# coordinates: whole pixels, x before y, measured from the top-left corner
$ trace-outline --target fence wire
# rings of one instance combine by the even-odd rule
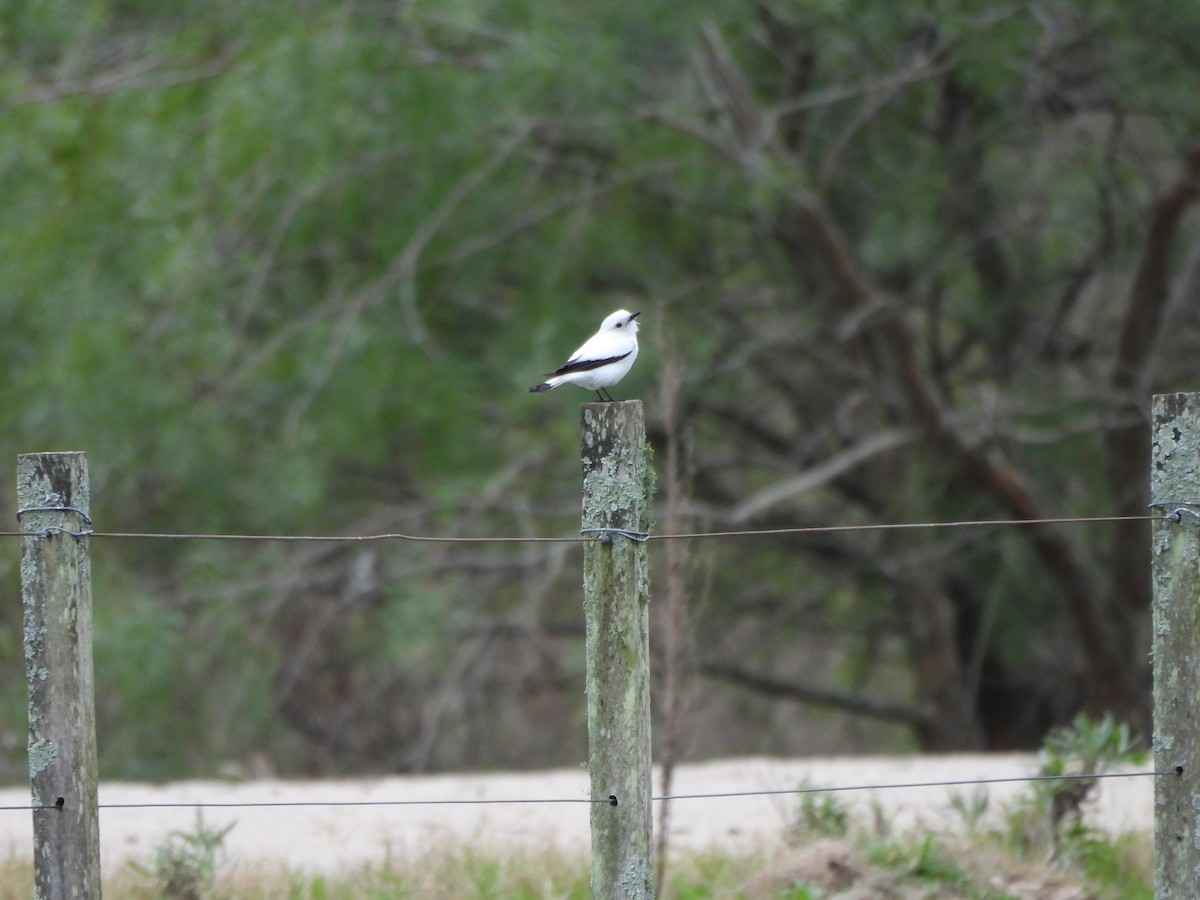
[[[356,800],[239,801],[111,802],[97,804],[99,809],[215,809],[365,807],[506,805],[521,804],[562,804],[619,805],[619,799],[611,795],[605,798],[515,798]],[[709,793],[674,794],[650,797],[653,802],[684,800],[714,800],[732,798],[925,788],[956,787],[999,784],[1074,781],[1180,775],[1180,770],[1170,771],[1153,771],[1014,776],[991,778],[895,783],[888,783]],[[65,806],[0,805],[0,811],[62,811]]]
[[[306,535],[138,532],[112,532],[87,529],[72,531],[56,527],[29,531],[1,531],[0,538],[37,536],[52,532],[63,533],[78,537],[125,540],[193,540],[243,542],[358,543],[387,541],[429,543],[491,544],[581,543],[597,539],[583,534],[563,536],[490,536],[421,535],[396,532],[361,535]],[[1156,514],[1140,514],[1024,519],[982,519],[941,522],[891,523],[866,523],[839,525],[813,525],[764,529],[729,530],[645,535],[644,539],[653,541],[740,538],[878,531],[1002,527],[1020,527],[1148,521],[1162,517]]]

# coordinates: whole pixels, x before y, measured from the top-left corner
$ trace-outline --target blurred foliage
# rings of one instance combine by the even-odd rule
[[[1115,414],[1106,379],[1153,200],[1171,185],[1198,130],[1196,10],[1170,3],[1153,16],[1122,3],[838,2],[787,4],[612,2],[594,8],[480,0],[436,4],[35,1],[0,7],[0,248],[6,271],[0,290],[0,459],[47,448],[88,450],[97,528],[116,532],[571,534],[578,513],[575,393],[532,398],[524,390],[616,306],[644,308],[643,356],[617,395],[645,397],[654,441],[681,441],[696,527],[992,517],[1007,514],[914,431],[895,382],[872,367],[880,346],[856,340],[875,314],[844,307],[810,236],[795,240],[797,197],[817,195],[878,287],[897,298],[922,359],[968,441],[1015,461],[1054,515],[1109,512],[1114,490],[1096,463],[1099,434]],[[576,550],[388,544],[345,547],[95,540],[96,656],[103,774],[156,779],[218,770],[347,771],[578,762],[583,752]],[[696,646],[790,678],[923,705],[936,652],[913,635],[923,596],[950,609],[970,717],[1015,723],[1012,735],[961,722],[962,744],[1014,745],[1075,713],[1085,669],[1055,585],[1020,535],[916,535],[697,545],[690,561]],[[794,708],[718,687],[696,713],[695,753],[897,748],[912,741],[910,727]],[[21,777],[24,722],[15,541],[2,542],[0,572],[11,599],[0,612],[0,778]],[[1174,302],[1145,389],[1185,387],[1197,337],[1195,304]],[[740,504],[877,434],[895,443],[812,488],[747,514]],[[663,333],[685,351],[679,434],[664,433],[654,391]],[[1102,528],[1078,536],[1081,556],[1100,572],[1115,556]],[[1168,254],[1175,281],[1188,276],[1184,239]],[[763,114],[746,126],[734,104],[742,89]],[[0,515],[13,522],[11,479],[0,479]]]
[[[227,853],[223,842],[236,825],[236,821],[221,828],[211,828],[205,825],[198,810],[195,825],[190,832],[173,832],[155,848],[152,858],[144,863],[132,862],[130,868],[145,879],[157,895],[169,900],[201,900],[225,895],[216,891],[217,876],[225,866]]]
[[[1116,722],[1110,715],[1094,722],[1081,712],[1070,725],[1050,731],[1040,753],[1041,761],[1037,774],[1040,779],[1063,775],[1066,781],[1046,780],[1033,782],[1024,802],[1016,804],[1009,813],[1009,827],[1014,845],[1023,846],[1032,856],[1052,846],[1055,857],[1070,856],[1076,861],[1086,863],[1099,844],[1104,844],[1100,830],[1085,820],[1085,813],[1102,788],[1098,779],[1090,776],[1107,774],[1122,766],[1131,767],[1144,765],[1148,752],[1140,748],[1128,725]]]

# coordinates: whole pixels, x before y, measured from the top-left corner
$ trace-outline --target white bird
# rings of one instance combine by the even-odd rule
[[[638,324],[635,320],[640,312],[631,313],[621,308],[605,318],[598,331],[573,353],[561,367],[545,375],[546,381],[530,388],[531,392],[545,393],[562,384],[571,383],[596,392],[601,401],[611,402],[613,398],[605,389],[617,384],[630,370],[638,354]]]

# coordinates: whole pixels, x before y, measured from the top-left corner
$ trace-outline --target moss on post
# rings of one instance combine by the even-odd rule
[[[17,496],[23,540],[20,566],[24,611],[24,650],[29,696],[29,765],[34,811],[35,897],[45,900],[90,899],[101,897],[97,795],[97,769],[92,651],[92,607],[87,536],[74,536],[88,527],[89,483],[84,453],[46,453],[19,456],[17,471]]]
[[[589,767],[593,800],[615,798],[616,806],[601,802],[591,806],[592,863],[591,877],[594,898],[648,898],[652,896],[651,737],[650,723],[648,582],[646,544],[623,535],[600,532],[585,544],[584,569]],[[653,478],[646,459],[644,422],[641,401],[585,404],[582,410],[583,527],[648,532]]]

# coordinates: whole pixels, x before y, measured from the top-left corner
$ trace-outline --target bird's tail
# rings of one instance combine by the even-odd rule
[[[550,391],[555,385],[548,382],[544,382],[534,386],[529,389],[530,392],[544,393]]]

